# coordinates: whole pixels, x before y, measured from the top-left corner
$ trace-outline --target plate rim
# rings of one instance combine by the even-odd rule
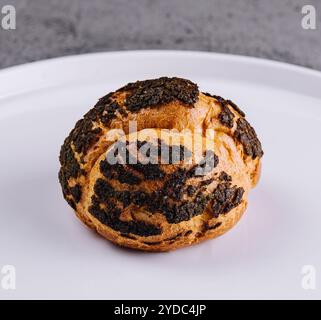
[[[54,87],[43,81],[44,85],[40,86],[32,85],[32,83],[28,83],[27,86],[22,85],[23,81],[13,84],[15,76],[30,75],[34,79],[41,76],[41,72],[44,73],[44,68],[48,71],[55,70],[55,66],[61,66],[71,62],[78,63],[118,57],[127,58],[137,58],[145,56],[152,57],[170,58],[183,56],[185,57],[204,59],[213,59],[217,61],[224,61],[234,63],[248,64],[260,68],[266,68],[275,71],[282,71],[288,74],[291,80],[291,76],[307,76],[311,79],[321,83],[321,71],[312,69],[305,67],[284,62],[249,56],[237,55],[226,53],[222,53],[203,51],[181,50],[124,50],[122,51],[107,51],[64,56],[51,58],[8,67],[0,70],[0,83],[5,83],[5,87],[2,91],[0,87],[0,99],[4,99],[10,97],[34,91]],[[58,85],[56,80],[52,81]]]
[[[38,60],[24,63],[3,68],[0,69],[0,80],[6,73],[18,71],[20,69],[26,69],[31,67],[35,67],[47,64],[53,64],[57,62],[62,62],[70,60],[79,59],[79,60],[97,57],[124,55],[132,55],[130,54],[139,55],[147,54],[154,55],[174,55],[178,54],[189,55],[197,55],[205,57],[211,56],[220,59],[227,59],[233,61],[240,61],[256,63],[272,67],[277,67],[293,71],[307,73],[313,76],[321,77],[321,70],[314,69],[307,67],[286,62],[264,58],[259,57],[242,55],[237,54],[192,50],[152,50],[154,49],[147,50],[143,49],[141,50],[119,50],[111,51],[93,52],[61,56]]]
[[[52,63],[58,61],[68,61],[75,58],[83,59],[84,57],[92,59],[99,55],[103,56],[108,55],[121,53],[122,55],[128,54],[129,51],[120,51],[122,52],[102,53],[93,53],[75,56],[62,57],[44,60],[39,61],[25,64],[8,68],[0,71],[0,83],[2,80],[2,72],[7,71],[12,71],[12,69],[22,69],[26,67],[32,66],[31,71],[33,70],[33,65],[47,64],[48,62]],[[218,57],[220,56],[224,58],[230,59],[234,59],[239,61],[245,59],[243,60],[250,61],[255,60],[259,64],[263,63],[275,65],[283,65],[285,64],[285,68],[295,69],[299,69],[306,74],[306,71],[311,71],[315,74],[315,70],[311,70],[301,67],[285,63],[276,62],[264,59],[248,57],[220,54],[208,53],[212,56]],[[34,297],[43,294],[43,291],[37,291],[37,292],[30,290],[31,293],[26,294],[25,292],[21,294],[18,290],[17,294],[25,297],[29,295]],[[242,293],[245,298],[251,296],[257,292],[253,288],[251,292],[250,288],[249,290]],[[79,296],[76,297],[80,298],[84,295],[84,290],[79,286]],[[217,294],[224,298],[228,293],[226,290],[222,292]],[[76,293],[71,293],[71,290],[67,289],[65,295],[71,296]],[[205,288],[203,294],[205,296],[210,294],[209,289]],[[149,50],[143,52],[150,55],[150,52],[156,53],[160,51]],[[321,79],[321,72],[317,71],[318,83]],[[267,297],[272,295],[270,288],[267,293],[263,296]],[[56,288],[53,293],[48,293],[53,297],[57,296]],[[175,52],[173,53],[181,52],[185,55],[187,51],[166,51],[169,52]],[[278,295],[283,296],[286,295],[285,291],[283,291]],[[295,291],[292,295],[296,297],[299,296]],[[97,295],[102,296],[101,290]],[[135,53],[138,51],[130,51],[130,53]],[[80,222],[75,220],[78,226]],[[240,292],[240,284],[237,292]],[[160,293],[164,296],[164,290]],[[89,292],[92,293],[93,291],[89,289]],[[288,290],[287,288],[287,294],[290,294]],[[132,294],[133,293],[128,293],[128,296]],[[119,297],[119,293],[117,290],[117,294]],[[104,295],[108,297],[108,293]],[[144,293],[140,293],[141,297]],[[303,292],[300,296],[304,296]],[[196,51],[195,53],[199,53],[201,52]],[[262,284],[263,289],[265,284]],[[110,300],[110,297],[106,298]],[[200,53],[202,55],[205,53]],[[293,70],[296,72],[298,70]],[[25,92],[30,92],[29,90]],[[163,51],[160,52],[163,54]],[[138,52],[141,53],[141,51]]]
[[[59,90],[64,87],[88,85],[111,82],[109,76],[101,66],[111,68],[110,77],[118,78],[126,77],[128,82],[168,75],[192,79],[193,76],[207,77],[221,81],[235,81],[279,89],[305,95],[320,100],[321,96],[321,71],[314,70],[299,66],[271,60],[239,55],[201,51],[177,50],[125,50],[121,51],[99,52],[65,56],[42,60],[14,66],[0,70],[0,101],[7,102],[25,95],[41,94],[49,90]],[[15,108],[6,108],[6,104],[0,103],[0,116],[23,110]],[[150,71],[149,75],[141,76],[139,66],[143,71],[146,64]],[[168,66],[172,66],[165,72],[161,71]]]

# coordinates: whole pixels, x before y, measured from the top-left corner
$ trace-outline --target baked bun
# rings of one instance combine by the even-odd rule
[[[231,101],[218,96],[200,92],[197,85],[186,79],[162,77],[158,79],[135,82],[105,96],[79,121],[66,139],[61,149],[60,158],[61,167],[59,177],[65,199],[83,222],[110,241],[122,246],[149,251],[166,251],[200,242],[221,235],[234,226],[246,209],[248,192],[258,182],[260,171],[260,159],[264,153],[254,130],[247,121],[243,112]]]

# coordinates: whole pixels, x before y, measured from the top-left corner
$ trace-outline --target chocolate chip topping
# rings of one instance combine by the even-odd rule
[[[202,179],[202,176],[195,176],[195,166],[189,169],[178,168],[175,172],[168,174],[164,172],[164,177],[161,178],[165,180],[163,187],[150,193],[142,192],[144,191],[115,190],[109,182],[103,179],[98,179],[95,185],[95,193],[97,198],[106,201],[113,199],[121,203],[123,209],[132,204],[139,207],[144,207],[149,211],[153,213],[160,212],[164,214],[168,222],[173,223],[178,223],[182,221],[191,219],[194,216],[200,214],[204,211],[205,207],[210,199],[207,199],[206,195],[201,194],[201,187],[195,187],[195,196],[188,200],[182,200],[184,196],[191,197],[190,189],[187,191],[186,181],[191,178],[197,178]],[[218,165],[218,160],[214,163]],[[104,169],[102,165],[100,169]],[[117,177],[113,176],[114,180]],[[104,163],[105,159],[101,162]]]
[[[213,165],[209,167],[204,167],[208,161],[201,161],[198,165],[188,169],[178,167],[176,171],[169,173],[159,164],[119,164],[111,165],[105,160],[100,162],[100,170],[103,177],[96,180],[89,210],[91,214],[104,224],[119,232],[125,237],[131,238],[135,235],[147,237],[162,234],[161,226],[134,219],[124,222],[121,217],[121,213],[128,207],[136,207],[143,208],[151,214],[162,213],[168,222],[174,224],[191,219],[209,209],[215,217],[227,213],[241,203],[244,192],[243,188],[236,186],[232,186],[232,177],[222,171],[215,179],[196,175],[196,168],[204,168],[207,175],[218,165],[219,158],[212,152]],[[69,179],[87,175],[82,168],[86,154],[100,138],[102,134],[102,126],[109,127],[112,121],[118,117],[126,117],[129,112],[137,112],[145,108],[152,108],[167,104],[174,101],[179,101],[189,108],[193,108],[198,98],[199,93],[197,85],[186,79],[164,77],[157,79],[130,83],[117,91],[125,96],[123,103],[115,98],[116,93],[111,93],[100,99],[97,103],[75,126],[61,148],[60,157],[61,168],[59,174],[59,180],[62,186],[64,197],[74,210],[82,195],[82,189],[80,184],[69,186]],[[245,154],[254,159],[263,155],[261,145],[254,130],[244,118],[238,118],[234,138],[243,145]],[[234,127],[236,114],[233,109],[242,117],[246,116],[232,101],[226,100],[221,97],[204,93],[218,101],[221,107],[218,118],[223,125],[229,128]],[[186,154],[190,156],[191,152],[180,145],[170,147],[170,164],[180,163]],[[137,191],[137,186],[147,180],[157,180],[158,189],[150,192]],[[217,181],[217,186],[211,194],[207,188],[213,181]],[[114,187],[114,180],[122,184],[121,191]],[[219,226],[219,222],[207,229],[213,229]],[[138,141],[143,146],[147,141]],[[149,244],[158,244],[154,242]]]
[[[227,100],[227,103],[237,112],[243,117],[245,117],[245,113],[232,101],[231,100]]]
[[[73,208],[75,208],[75,203],[67,196],[72,195],[68,182],[68,179],[72,178],[76,178],[84,174],[84,173],[74,155],[74,153],[71,147],[71,138],[67,137],[65,140],[64,145],[62,146],[59,158],[61,166],[58,177],[60,183],[62,187],[64,197],[71,206]]]
[[[225,126],[229,128],[233,127],[235,115],[233,114],[229,108],[229,106],[235,110],[240,116],[244,117],[246,115],[245,114],[234,102],[230,100],[226,100],[220,96],[216,95],[213,95],[206,92],[203,92],[203,94],[209,97],[216,99],[219,103],[221,107],[221,111],[218,117],[219,117],[220,122]]]
[[[243,118],[239,118],[237,121],[237,127],[234,133],[234,137],[243,145],[245,154],[253,159],[263,156],[263,152],[260,141],[259,140],[256,135],[255,131],[247,121],[247,120]]]
[[[257,157],[263,157],[263,152],[260,141],[258,139],[255,131],[247,121],[247,120],[243,118],[239,118],[237,121],[237,127],[235,131],[234,136],[240,143],[242,143],[246,154],[254,159]],[[243,117],[246,115],[235,103],[230,100],[226,100],[219,96],[210,94],[205,92],[205,95],[216,99],[220,103],[221,111],[218,117],[221,123],[228,128],[232,128],[234,124],[234,114],[230,110],[228,106],[231,107]]]
[[[219,103],[221,107],[221,112],[220,112],[218,117],[221,123],[225,126],[229,128],[232,128],[234,123],[234,115],[231,111],[228,106],[228,102],[223,98],[219,96],[215,95],[211,96],[216,99]]]
[[[205,229],[208,230],[212,230],[216,229],[222,225],[222,222],[219,222],[215,223],[215,224],[211,226],[207,224],[206,223]]]
[[[213,215],[225,214],[240,203],[244,191],[242,188],[230,187],[230,183],[219,183],[213,193],[206,192],[206,185],[211,183],[214,179],[203,179],[203,176],[199,176],[195,175],[195,165],[188,169],[178,167],[173,173],[163,172],[163,176],[161,180],[164,180],[163,186],[156,190],[150,192],[138,191],[133,191],[130,187],[119,190],[111,185],[113,179],[124,179],[116,174],[111,173],[106,173],[103,164],[107,160],[102,160],[100,168],[106,178],[98,178],[94,187],[94,193],[89,211],[98,219],[112,228],[125,234],[129,233],[143,236],[147,236],[161,232],[157,226],[153,225],[139,224],[140,222],[135,220],[129,222],[119,221],[120,213],[126,208],[130,206],[142,208],[151,213],[162,213],[166,218],[169,223],[175,224],[183,221],[187,221],[196,216],[203,213],[208,206],[213,209]],[[201,180],[199,184],[193,185],[188,185],[188,181],[193,178]],[[109,167],[108,171],[112,173],[115,169]],[[218,157],[213,164],[218,165]],[[130,179],[128,186],[132,185],[132,180]],[[116,166],[116,171],[120,169]]]
[[[121,113],[122,108],[118,104],[117,102],[113,101],[110,93],[107,96],[100,99],[93,109],[92,109],[80,120],[76,124],[75,128],[71,132],[69,136],[72,142],[75,147],[75,151],[84,155],[85,155],[92,145],[97,142],[103,130],[99,127],[94,128],[94,123],[102,123],[108,127],[110,123],[116,116],[117,112]]]
[[[244,190],[242,187],[230,186],[230,183],[220,183],[214,191],[212,197],[213,197],[212,206],[213,213],[214,217],[217,217],[221,214],[226,214],[232,209],[237,206],[241,203],[243,194],[244,194]]]
[[[127,91],[129,92],[126,98],[125,104],[128,110],[132,112],[136,112],[144,108],[157,106],[167,104],[175,100],[177,100],[183,103],[187,106],[192,107],[197,100],[199,92],[196,84],[188,80],[174,77],[175,78],[162,77],[162,78],[143,81],[138,81],[134,83],[130,83],[117,91]]]
[[[221,123],[225,126],[229,128],[232,128],[234,123],[233,118],[234,120],[234,114],[224,105],[223,109],[220,113],[218,117]]]
[[[160,168],[159,164],[154,164],[150,163],[146,164],[138,163],[136,164],[128,164],[128,167],[135,171],[136,171],[142,174],[146,180],[157,180],[162,179],[166,176],[165,175],[164,171]]]
[[[136,185],[140,183],[141,179],[137,176],[128,170],[126,166],[117,163],[112,165],[106,160],[104,160],[100,162],[100,169],[106,178],[111,179],[115,179],[119,181],[121,183],[123,183],[131,185]]]
[[[98,179],[96,183],[95,188],[98,194],[103,195],[103,199],[98,198],[95,196],[92,197],[92,204],[90,208],[89,207],[89,212],[102,223],[109,226],[116,231],[120,232],[125,235],[129,233],[140,236],[148,237],[149,236],[158,235],[162,232],[161,228],[152,224],[147,223],[143,221],[136,221],[134,220],[129,222],[120,220],[121,210],[115,206],[110,197],[107,197],[109,191],[112,192],[111,190],[106,189],[104,185],[100,184]],[[101,207],[101,204],[104,204],[104,208]],[[106,197],[109,201],[105,201]],[[103,191],[100,191],[102,187]]]
[[[64,142],[61,148],[59,160],[61,164],[61,168],[59,172],[59,180],[62,186],[64,196],[67,201],[71,201],[67,196],[71,194],[75,199],[81,191],[81,187],[80,186],[75,189],[71,190],[68,184],[68,180],[71,178],[77,178],[86,173],[81,168],[81,161],[88,151],[99,139],[102,134],[102,129],[99,127],[95,127],[95,123],[101,122],[106,125],[108,125],[112,119],[116,117],[116,112],[121,110],[121,109],[116,102],[112,100],[112,94],[109,94],[99,100],[95,107],[85,114],[83,118],[77,122],[74,128]],[[75,152],[81,154],[79,163],[75,156]],[[71,203],[72,207],[76,207],[74,203]],[[71,193],[72,190],[74,194]]]
[[[76,186],[70,188],[70,192],[75,202],[78,203],[80,201],[82,192],[81,187],[78,183],[77,185],[74,185]]]
[[[232,181],[232,177],[226,173],[227,172],[222,171],[219,176],[219,180],[222,181],[228,182]]]

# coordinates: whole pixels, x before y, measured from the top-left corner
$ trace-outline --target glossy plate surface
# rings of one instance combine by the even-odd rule
[[[29,64],[0,71],[0,217],[0,268],[6,265],[14,265],[16,269],[16,290],[4,290],[0,285],[0,298],[48,298],[157,299],[185,298],[192,299],[266,298],[321,298],[321,277],[316,276],[316,290],[306,290],[304,272],[309,272],[313,282],[313,270],[321,272],[321,187],[321,75],[317,72],[294,66],[252,58],[196,52],[142,51],[138,52],[104,53],[56,59]],[[131,81],[164,76],[185,77],[199,84],[200,89],[232,99],[246,112],[248,120],[255,128],[265,151],[261,181],[251,194],[247,211],[236,227],[221,237],[198,245],[168,253],[150,254],[118,248],[92,232],[78,220],[63,199],[57,177],[59,148],[64,139],[79,118],[93,106],[98,98]]]

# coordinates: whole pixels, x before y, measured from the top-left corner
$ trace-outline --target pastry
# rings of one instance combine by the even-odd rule
[[[61,148],[59,178],[65,199],[84,223],[110,241],[121,246],[148,251],[166,251],[193,244],[221,235],[234,226],[245,211],[249,192],[259,180],[261,159],[263,153],[261,145],[254,130],[245,118],[245,115],[236,104],[219,96],[201,92],[196,84],[186,79],[162,77],[162,78],[131,83],[101,98],[93,108],[78,121]]]

